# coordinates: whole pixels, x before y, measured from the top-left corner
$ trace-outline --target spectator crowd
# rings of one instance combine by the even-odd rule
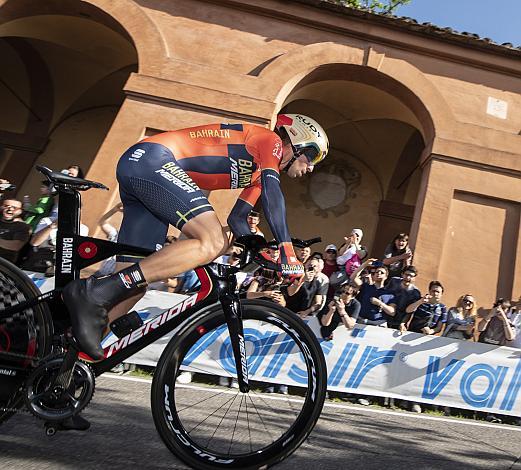
[[[0,231],[0,257],[4,258],[26,270],[45,273],[50,277],[54,275],[54,259],[56,239],[56,228],[58,213],[57,194],[48,180],[41,181],[40,196],[33,205],[29,196],[25,195],[21,201],[10,195],[16,190],[16,186],[4,179],[0,179],[0,196],[1,208]],[[73,164],[62,170],[62,173],[75,177],[83,178],[83,172],[80,166]],[[89,229],[83,224],[80,231],[81,235],[88,235]]]
[[[353,228],[343,239],[339,246],[329,242],[323,252],[312,252],[313,241],[293,239],[297,257],[305,266],[305,275],[287,286],[275,270],[260,268],[252,274],[239,273],[238,283],[243,296],[251,299],[260,298],[269,300],[287,308],[304,319],[315,315],[319,321],[322,340],[333,341],[336,328],[353,329],[356,323],[394,329],[402,333],[409,331],[432,336],[442,336],[454,339],[521,348],[521,297],[515,301],[500,298],[480,316],[476,299],[471,293],[462,293],[453,307],[443,303],[444,285],[438,280],[431,280],[427,291],[422,293],[415,284],[418,271],[413,262],[414,254],[409,244],[408,233],[399,233],[394,237],[379,258],[369,258],[367,249],[363,244],[363,229]],[[33,204],[27,195],[21,201],[9,195],[16,188],[7,181],[0,178],[1,217],[0,222],[0,256],[27,270],[45,272],[49,277],[54,274],[54,259],[57,213],[57,195],[48,181],[42,181],[39,199]],[[197,288],[198,280],[193,270],[177,278],[154,284],[152,288],[181,293],[189,292]],[[100,218],[99,227],[110,241],[117,240],[118,231],[111,222],[112,217],[123,210],[120,203]],[[263,235],[259,227],[260,213],[252,211],[247,220],[252,234]],[[108,259],[99,267],[98,275],[110,274],[115,268],[115,259]],[[274,263],[280,257],[277,243],[273,240],[265,252]],[[221,257],[218,262],[238,264],[240,256],[233,248],[229,255]],[[83,178],[83,173],[78,165],[72,165],[62,172]],[[269,387],[268,391],[287,393],[287,386]],[[372,397],[356,398],[359,403],[370,404]],[[422,412],[420,404],[414,403],[409,405],[413,411]],[[489,421],[501,421],[497,416],[487,415]],[[164,243],[175,243],[175,237],[169,236]],[[81,234],[88,235],[89,229],[82,225]],[[231,381],[228,386],[237,386]]]

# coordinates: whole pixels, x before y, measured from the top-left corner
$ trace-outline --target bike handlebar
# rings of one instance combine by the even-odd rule
[[[257,235],[247,235],[238,238],[234,244],[238,246],[243,250],[240,256],[240,262],[238,266],[239,270],[243,270],[253,263],[257,264],[268,269],[277,270],[277,264],[271,260],[264,258],[261,252],[262,250],[273,246],[273,242],[268,242],[264,237]],[[321,237],[316,237],[306,240],[292,238],[292,242],[295,246],[302,247],[308,247],[314,244],[322,241]]]

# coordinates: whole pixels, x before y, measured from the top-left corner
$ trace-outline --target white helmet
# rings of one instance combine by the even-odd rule
[[[276,130],[284,129],[286,132],[291,142],[295,156],[305,155],[311,164],[315,165],[324,159],[328,153],[329,145],[328,139],[326,134],[322,127],[313,119],[307,116],[299,114],[279,114],[277,119]]]

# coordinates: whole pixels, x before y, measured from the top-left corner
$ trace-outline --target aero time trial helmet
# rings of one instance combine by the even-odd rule
[[[307,116],[299,114],[279,114],[277,119],[276,130],[280,132],[283,128],[290,140],[295,156],[305,155],[311,164],[315,165],[323,160],[326,156],[328,152],[329,146],[327,135],[321,126],[313,119]]]

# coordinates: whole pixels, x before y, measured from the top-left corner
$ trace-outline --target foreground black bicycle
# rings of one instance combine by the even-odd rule
[[[237,292],[235,274],[255,263],[266,266],[267,261],[258,253],[267,246],[265,240],[257,236],[243,237],[237,241],[243,248],[240,265],[233,266],[211,263],[196,269],[201,285],[199,290],[143,324],[135,312],[127,315],[117,330],[118,338],[104,348],[105,360],[93,362],[78,349],[75,339],[71,336],[69,314],[61,299],[61,291],[67,283],[79,277],[80,270],[116,254],[147,256],[149,252],[142,249],[79,235],[80,192],[91,188],[108,189],[100,183],[67,176],[44,167],[37,167],[55,187],[59,194],[55,289],[42,295],[26,274],[0,257],[0,424],[19,411],[27,410],[44,421],[47,434],[52,435],[88,405],[94,393],[95,378],[163,336],[173,334],[159,360],[152,383],[151,404],[155,425],[163,441],[176,456],[195,468],[266,468],[282,460],[296,450],[312,430],[321,412],[326,392],[327,373],[324,357],[315,335],[296,315],[272,302],[256,300],[241,300]],[[290,362],[293,378],[287,378],[287,385],[298,385],[294,395],[277,398],[263,394],[257,388],[257,381],[269,382],[283,361]],[[175,381],[182,371],[196,372],[202,376],[217,375],[237,378],[239,391],[206,385],[181,385]]]

